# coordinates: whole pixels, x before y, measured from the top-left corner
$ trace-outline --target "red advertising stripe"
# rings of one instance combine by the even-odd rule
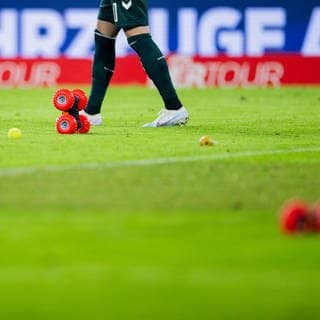
[[[211,58],[193,57],[195,58],[172,55],[168,60],[173,78],[178,86],[213,87],[211,86],[224,87],[271,86],[292,85],[297,84],[316,85],[320,85],[320,57],[303,57],[299,55],[269,55],[261,57],[245,57],[233,58],[221,56]]]
[[[44,87],[69,84],[81,84],[86,85],[90,84],[91,78],[91,67],[92,63],[91,59],[68,59],[64,58],[54,59],[25,59],[21,58],[13,59],[0,59],[0,87]],[[114,84],[138,84],[143,85],[147,83],[147,79],[142,67],[138,58],[134,56],[130,56],[118,59],[114,76],[112,82]]]
[[[271,86],[292,85],[296,84],[305,85],[320,85],[320,57],[304,57],[300,55],[268,55],[261,57],[245,57],[233,58],[221,56],[208,58],[196,57],[186,57],[173,55],[168,57],[168,61],[173,79],[177,86],[188,87],[222,87]],[[39,87],[74,84],[90,85],[91,75],[91,59],[69,59],[65,58],[53,59],[0,59],[0,87]],[[112,84],[119,85],[131,84],[148,85],[147,78],[138,57],[134,56],[128,56],[123,58],[118,58]]]
[[[91,69],[92,61],[89,59],[79,59],[74,60],[59,58],[61,59],[55,60],[59,65],[61,69],[61,74],[57,81],[62,84],[67,83],[90,84],[91,78]],[[119,85],[128,83],[133,84],[146,84],[147,79],[138,57],[134,56],[126,56],[128,57],[116,59],[117,61],[114,75],[112,79],[112,84],[119,84]]]

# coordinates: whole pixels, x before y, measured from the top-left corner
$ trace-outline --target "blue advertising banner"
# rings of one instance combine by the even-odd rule
[[[154,39],[166,55],[173,79],[177,86],[188,87],[219,87],[278,86],[295,84],[320,85],[320,0],[249,0],[245,1],[231,0],[191,0],[149,0],[149,24]],[[99,0],[66,0],[62,1],[44,0],[0,0],[0,87],[28,87],[51,86],[72,83],[90,84],[92,55],[94,50],[94,34],[99,4]],[[117,57],[116,70],[113,80],[114,84],[135,84],[148,85],[148,80],[139,60],[128,45],[124,34],[120,33],[117,39]]]
[[[267,53],[294,53],[306,56],[320,56],[320,4],[318,0],[293,1],[287,0],[268,0],[260,1],[256,0],[238,1],[233,0],[217,1],[203,0],[199,1],[183,0],[149,0],[150,24],[154,38],[165,53],[178,53],[195,56],[215,56],[221,54],[228,56],[261,56]],[[49,58],[65,57],[78,58],[91,57],[93,49],[93,34],[99,1],[80,0],[76,1],[67,0],[61,1],[45,0],[41,1],[29,0],[1,0],[0,7],[0,57],[5,58],[23,57],[32,58],[42,57]],[[123,36],[119,39],[117,51],[119,56],[126,56],[130,51]]]

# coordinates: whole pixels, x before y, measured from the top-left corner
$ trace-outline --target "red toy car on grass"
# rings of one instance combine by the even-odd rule
[[[311,206],[307,203],[299,200],[291,200],[284,205],[281,210],[280,215],[280,221],[281,227],[284,233],[290,234],[303,233],[320,232],[320,202],[315,205]]]
[[[90,123],[86,116],[78,113],[82,110],[87,106],[88,99],[84,91],[80,89],[69,90],[67,89],[60,89],[55,92],[53,99],[53,104],[58,110],[62,111],[62,115],[56,119],[56,130],[61,134],[88,133],[90,129]]]

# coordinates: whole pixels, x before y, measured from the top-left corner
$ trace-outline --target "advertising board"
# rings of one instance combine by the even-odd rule
[[[149,21],[153,37],[167,57],[175,83],[180,86],[277,86],[293,84],[320,84],[320,4],[316,1],[310,0],[304,1],[302,6],[301,1],[213,1],[203,0],[198,2],[187,0],[163,1],[149,0]],[[91,61],[94,49],[93,35],[99,3],[86,0],[55,2],[51,0],[37,1],[2,0],[0,7],[0,86],[48,86],[67,83],[90,83],[90,75]],[[138,59],[127,44],[124,34],[120,33],[117,42],[117,66],[113,84],[135,83],[140,84],[148,84]]]

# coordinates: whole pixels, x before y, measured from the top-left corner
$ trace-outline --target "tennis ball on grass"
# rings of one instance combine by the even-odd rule
[[[22,133],[20,129],[16,128],[11,128],[10,130],[9,128],[8,134],[8,138],[11,139],[20,139],[22,135]]]
[[[206,135],[204,136],[202,136],[199,141],[200,146],[214,146],[215,142],[210,136]]]

